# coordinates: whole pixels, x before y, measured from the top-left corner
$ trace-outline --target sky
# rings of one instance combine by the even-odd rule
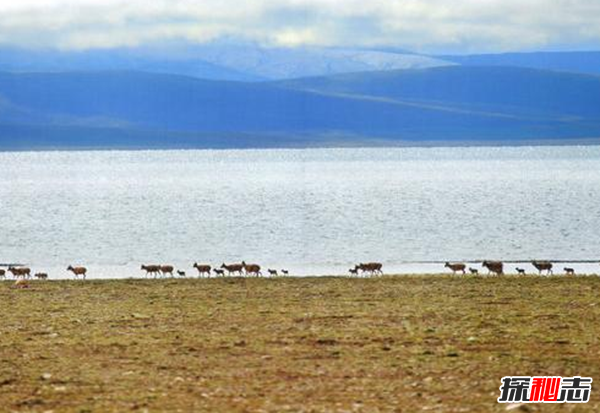
[[[600,50],[600,1],[592,0],[200,0],[0,0],[0,44],[7,46],[22,46],[30,48],[55,48],[65,50],[83,50],[99,48],[130,47],[177,41],[202,43],[224,38],[232,38],[255,42],[267,46],[395,47],[425,53],[474,53],[543,50]]]

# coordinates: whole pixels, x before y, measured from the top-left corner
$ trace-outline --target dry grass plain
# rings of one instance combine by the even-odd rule
[[[201,412],[483,412],[506,411],[506,406],[496,404],[502,375],[581,375],[600,380],[600,277],[515,277],[388,276],[374,279],[324,278],[143,280],[65,281],[34,282],[30,290],[12,290],[9,282],[0,283],[0,411],[30,412],[194,411]],[[513,411],[600,411],[600,391],[593,390],[589,405],[553,405],[520,407]]]

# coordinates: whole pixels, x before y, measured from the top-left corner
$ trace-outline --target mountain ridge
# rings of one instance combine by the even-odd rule
[[[8,146],[8,135],[29,142],[31,147],[73,146],[77,136],[87,133],[95,137],[85,141],[92,146],[118,146],[118,141],[107,135],[120,135],[133,146],[165,147],[182,145],[186,147],[272,147],[338,145],[371,144],[410,142],[515,142],[549,140],[586,140],[600,137],[600,77],[518,68],[453,66],[427,69],[359,73],[269,82],[214,81],[185,76],[131,71],[48,73],[0,73],[0,148]]]

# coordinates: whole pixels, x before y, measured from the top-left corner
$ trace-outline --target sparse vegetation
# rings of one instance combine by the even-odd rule
[[[0,300],[4,312],[0,320],[0,410],[41,412],[130,411],[212,411],[242,412],[403,411],[467,412],[506,411],[506,406],[496,404],[502,375],[582,375],[600,378],[600,277],[561,277],[387,276],[369,279],[346,278],[206,279],[99,281],[33,281],[30,289],[12,290],[8,281],[0,283]],[[600,395],[594,388],[589,405],[527,406],[529,411],[599,411]]]

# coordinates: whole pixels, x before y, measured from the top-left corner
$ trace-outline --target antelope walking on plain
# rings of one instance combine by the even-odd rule
[[[70,271],[75,275],[76,279],[79,279],[80,274],[81,275],[83,280],[87,279],[86,278],[87,270],[85,267],[78,266],[80,267],[74,267],[70,265],[69,265],[67,269],[67,271]]]
[[[182,270],[177,270],[177,274],[181,277],[185,277],[186,276],[186,272]]]
[[[283,269],[282,268],[281,273],[286,276],[289,275],[289,271],[285,269]]]
[[[553,269],[553,264],[549,261],[538,261],[534,260],[533,262],[532,260],[532,265],[539,271],[539,275],[541,275],[543,271],[547,271],[547,275],[549,275],[553,274],[552,267]]]
[[[348,271],[352,277],[353,274],[354,276],[358,276],[358,270],[355,266],[355,268],[350,268]]]
[[[566,275],[575,275],[575,270],[572,268],[565,267],[564,270]]]
[[[161,265],[160,267],[160,271],[164,277],[167,273],[168,274],[172,277],[173,277],[173,273],[174,267],[171,265]]]
[[[26,267],[15,267],[11,266],[8,270],[12,273],[14,278],[21,277],[26,278],[30,278],[31,276],[31,272],[30,268]]]
[[[246,264],[245,261],[242,261],[242,265],[246,274],[249,275],[253,275],[257,277],[262,274],[260,265],[256,264]]]
[[[278,276],[278,271],[275,269],[268,269],[268,272],[270,276]]]
[[[478,275],[479,272],[478,269],[470,267],[469,266],[469,270],[470,274],[474,275]]]
[[[525,269],[519,268],[518,267],[516,268],[515,269],[519,275],[526,275],[526,273]]]
[[[228,265],[224,263],[221,266],[221,268],[227,271],[230,276],[234,273],[236,273],[241,276],[242,275],[242,271],[244,268],[243,264],[232,264]]]
[[[48,275],[47,273],[39,272],[34,274],[34,277],[40,280],[44,280],[48,279]]]
[[[141,265],[141,270],[147,271],[146,272],[146,277],[148,277],[148,275],[154,275],[154,278],[156,278],[156,276],[160,274],[160,265],[143,265],[145,264]]]
[[[214,268],[213,270],[216,275],[219,276],[224,277],[225,275],[225,271],[224,269]]]
[[[363,274],[367,272],[371,273],[371,275],[383,275],[382,268],[382,264],[377,262],[372,262],[368,263],[360,263],[354,267],[357,270],[361,270]]]
[[[444,267],[447,268],[451,269],[453,272],[453,274],[455,274],[460,271],[463,275],[466,273],[465,268],[466,270],[466,265],[463,263],[452,263],[446,262]]]
[[[482,266],[483,267],[488,269],[488,274],[494,273],[497,275],[503,275],[503,263],[500,261],[489,261],[485,260],[487,261],[483,261]]]
[[[208,277],[210,277],[211,267],[210,265],[201,265],[195,262],[193,266],[193,268],[196,268],[198,272],[200,277],[204,275],[205,275]]]
[[[6,277],[6,271],[4,269],[0,269],[0,278],[5,279]]]

